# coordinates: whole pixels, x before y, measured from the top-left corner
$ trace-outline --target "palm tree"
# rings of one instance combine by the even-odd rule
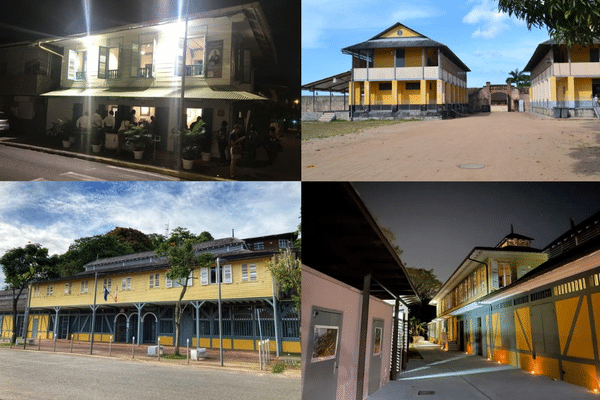
[[[509,72],[510,77],[506,79],[506,83],[513,83],[518,87],[529,87],[530,85],[530,76],[524,73],[524,71],[519,71],[519,69],[518,68],[513,71]]]

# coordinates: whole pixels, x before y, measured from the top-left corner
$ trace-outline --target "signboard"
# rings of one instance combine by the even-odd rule
[[[207,78],[222,78],[223,56],[223,40],[219,40],[217,41],[211,41],[207,42]]]

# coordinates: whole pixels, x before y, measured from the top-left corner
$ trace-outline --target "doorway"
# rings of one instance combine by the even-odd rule
[[[465,350],[465,339],[464,334],[465,336],[464,329],[464,322],[465,321],[462,320],[458,321],[458,333],[457,338],[460,352],[464,352]]]
[[[476,324],[477,324],[476,328],[475,339],[476,350],[476,354],[480,356],[483,356],[483,352],[482,333],[482,324],[481,317],[476,318]]]
[[[380,388],[381,374],[382,358],[383,336],[384,321],[379,319],[374,319],[373,322],[371,344],[371,348],[369,368],[369,380],[368,395],[375,393]]]
[[[340,311],[321,309],[313,306],[311,317],[309,330],[311,337],[308,342],[307,355],[308,353],[307,365],[305,369],[304,384],[302,394],[302,400],[327,400],[336,398],[339,361],[340,343],[341,339],[342,315]]]

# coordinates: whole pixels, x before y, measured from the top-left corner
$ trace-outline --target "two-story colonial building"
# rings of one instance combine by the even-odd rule
[[[490,345],[479,333],[478,340],[475,344],[464,340],[465,329],[473,329],[481,331],[483,323],[489,323],[480,317],[476,319],[474,327],[464,327],[464,321],[460,316],[469,311],[480,307],[479,300],[491,293],[510,284],[547,260],[547,255],[540,250],[531,247],[532,238],[514,233],[511,228],[511,233],[494,247],[475,247],[467,256],[441,288],[429,304],[437,307],[436,320],[429,324],[429,338],[441,342],[446,348],[463,351],[468,350],[481,355],[486,353]]]
[[[85,340],[90,340],[92,333],[95,341],[110,341],[131,343],[134,337],[137,343],[155,343],[159,337],[162,345],[174,344],[174,308],[181,292],[181,283],[167,278],[169,267],[166,259],[157,257],[152,251],[94,261],[85,266],[85,271],[75,275],[34,284],[31,289],[31,307],[28,325],[28,337]],[[244,241],[231,237],[194,245],[197,254],[209,252],[219,260],[220,269],[224,348],[255,350],[261,337],[273,339],[273,351],[278,344],[281,351],[299,352],[299,320],[294,310],[294,303],[280,297],[280,292],[267,267],[267,263],[277,257],[278,251],[268,250],[250,251]],[[210,268],[193,267],[187,283],[188,287],[183,300],[186,305],[182,321],[180,337],[182,344],[189,338],[191,346],[219,347],[218,312],[218,283],[217,262]],[[92,320],[95,316],[94,328],[92,332]]]
[[[79,34],[67,37],[38,40],[34,45],[45,50],[49,44],[63,48],[62,63],[61,89],[44,94],[48,99],[47,126],[59,119],[78,119],[86,110],[91,116],[97,108],[104,112],[115,111],[116,127],[135,110],[137,119],[149,121],[151,117],[155,117],[156,130],[161,139],[159,146],[169,150],[173,149],[173,134],[178,127],[182,82],[185,77],[184,98],[184,112],[187,116],[187,127],[201,115],[211,132],[218,130],[222,121],[227,121],[230,126],[241,121],[247,124],[253,120],[251,102],[267,99],[254,93],[253,71],[259,65],[275,63],[276,58],[274,42],[264,14],[258,2],[200,13],[185,19],[172,19],[129,25],[97,32]]]
[[[438,116],[449,110],[456,110],[468,105],[467,84],[467,74],[470,70],[448,47],[421,34],[399,23],[392,26],[367,41],[344,48],[342,52],[352,56],[352,66],[349,93],[350,112],[353,119],[370,118],[401,118],[409,116]]]
[[[600,96],[600,50],[597,39],[593,46],[584,46],[576,45],[568,47],[554,40],[549,40],[539,44],[523,71],[531,73],[530,99],[532,112],[561,117],[559,108],[563,109],[562,116],[591,117],[600,117],[600,113],[594,110],[595,105],[597,109],[598,104],[593,104],[593,96]]]

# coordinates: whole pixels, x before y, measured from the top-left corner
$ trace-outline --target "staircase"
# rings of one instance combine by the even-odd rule
[[[326,112],[319,118],[319,122],[331,122],[333,119],[334,121],[336,117],[334,112]]]
[[[455,341],[449,341],[448,344],[448,351],[459,351],[458,343]]]

